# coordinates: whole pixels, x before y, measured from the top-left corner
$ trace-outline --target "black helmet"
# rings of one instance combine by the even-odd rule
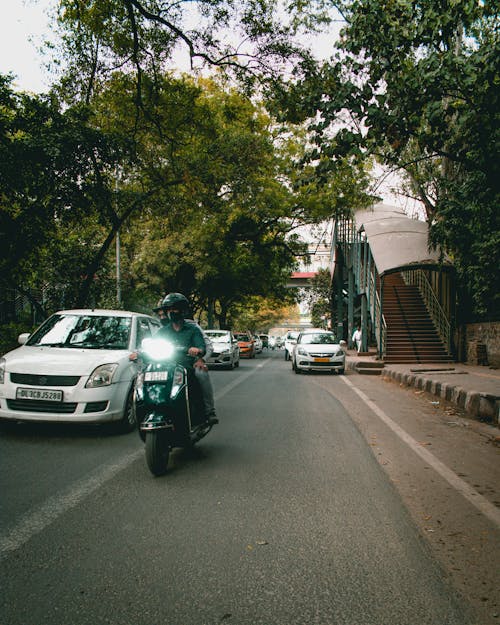
[[[161,304],[161,308],[164,310],[171,308],[177,308],[181,311],[186,312],[189,310],[189,303],[186,297],[180,293],[170,293],[166,295]]]

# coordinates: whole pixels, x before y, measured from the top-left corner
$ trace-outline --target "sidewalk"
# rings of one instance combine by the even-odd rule
[[[382,377],[393,379],[401,384],[414,387],[450,402],[462,409],[471,417],[488,423],[500,428],[500,369],[491,369],[486,366],[474,366],[461,363],[439,364],[384,364],[377,361],[374,353],[358,355],[355,350],[348,350],[346,360],[346,367],[350,370],[367,373],[380,368]]]

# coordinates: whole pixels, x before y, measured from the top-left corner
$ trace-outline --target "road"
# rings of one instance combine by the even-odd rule
[[[377,381],[356,376],[294,375],[280,352],[271,352],[242,363],[238,370],[212,372],[221,424],[191,452],[176,450],[171,456],[169,473],[156,479],[147,471],[142,445],[136,434],[118,436],[99,428],[78,428],[29,425],[3,427],[0,437],[1,532],[0,537],[1,625],[160,625],[483,625],[483,621],[444,569],[443,562],[424,538],[406,497],[395,488],[395,477],[387,473],[379,456],[400,453],[400,474],[410,454],[386,432],[376,440],[364,431],[369,410],[353,392],[353,384],[374,396],[385,410],[409,410],[418,399],[401,395],[398,409],[393,390]],[[482,515],[458,494],[457,510]],[[491,532],[491,521],[480,519]]]

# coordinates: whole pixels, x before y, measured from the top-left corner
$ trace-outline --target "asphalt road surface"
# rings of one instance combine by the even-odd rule
[[[192,451],[174,450],[166,476],[157,479],[147,471],[142,443],[136,433],[118,436],[100,428],[29,425],[4,426],[0,434],[1,525],[0,530],[0,624],[10,625],[482,625],[463,598],[457,594],[431,552],[397,492],[347,410],[337,398],[354,393],[340,376],[294,375],[282,352],[271,352],[243,362],[237,370],[212,372],[220,424]]]

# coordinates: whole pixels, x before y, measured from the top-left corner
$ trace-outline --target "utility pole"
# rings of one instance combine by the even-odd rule
[[[121,305],[121,269],[120,246],[120,234],[118,229],[117,231],[115,240],[116,246],[116,297],[119,308]]]
[[[122,302],[121,293],[121,261],[120,238],[120,233],[118,227],[116,234],[115,240],[116,262],[116,298],[118,307],[121,307]],[[117,202],[118,191],[119,171],[117,166],[115,177],[115,201]]]

